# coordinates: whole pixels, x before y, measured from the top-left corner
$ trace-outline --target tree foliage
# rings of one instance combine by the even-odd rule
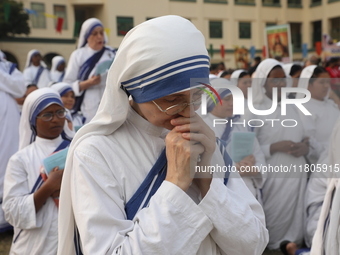
[[[23,10],[23,5],[21,2],[17,2],[13,0],[0,0],[0,38],[3,38],[13,36],[17,34],[24,34],[28,35],[30,32],[30,28],[28,24],[29,17],[27,13]],[[7,15],[8,19],[6,22],[6,16]]]

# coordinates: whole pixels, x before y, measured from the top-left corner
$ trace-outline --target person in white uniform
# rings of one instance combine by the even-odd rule
[[[23,96],[25,92],[24,79],[23,74],[17,69],[15,64],[10,62],[3,58],[3,52],[0,50],[0,102],[1,100],[0,115],[1,122],[0,129],[0,144],[2,148],[0,151],[0,207],[2,205],[3,191],[3,185],[6,168],[9,158],[18,150],[19,140],[19,128],[20,115],[14,98],[18,98]],[[0,208],[0,232],[6,231],[7,229],[11,227],[5,220],[2,209]]]
[[[31,93],[26,99],[23,108],[22,117],[20,121],[20,137],[22,148],[10,158],[6,172],[4,184],[4,199],[2,207],[4,211],[6,219],[14,228],[14,234],[10,254],[20,254],[24,255],[39,254],[57,254],[58,209],[53,199],[59,196],[60,185],[62,178],[63,170],[55,168],[49,175],[44,183],[40,174],[40,168],[42,164],[42,160],[54,152],[69,145],[69,142],[63,140],[60,135],[63,129],[66,112],[62,104],[60,97],[56,92],[49,88],[42,88]]]
[[[308,136],[310,137],[311,150],[308,156],[310,163],[315,164],[323,152],[327,150],[330,137],[335,124],[340,115],[340,112],[333,100],[328,99],[330,91],[330,77],[328,73],[324,68],[315,65],[311,65],[303,69],[299,80],[298,87],[301,88],[308,89],[311,94],[311,98],[308,102],[304,104],[306,108],[312,115],[304,115],[301,111],[300,114],[301,119]],[[303,98],[304,94],[298,93],[296,97],[299,98]]]
[[[259,125],[255,129],[259,143],[265,156],[268,166],[275,167],[298,167],[306,164],[304,157],[309,151],[307,139],[298,113],[299,109],[293,105],[287,105],[286,111],[286,115],[281,115],[281,88],[286,86],[285,73],[280,62],[273,59],[266,59],[260,63],[256,70],[252,84],[252,98],[255,110],[267,110],[271,108],[274,100],[277,99],[277,107],[273,113],[265,115],[257,115],[250,118],[261,120],[257,123],[253,122],[253,125]],[[278,249],[282,241],[289,240],[301,245],[303,240],[304,200],[307,181],[307,174],[303,172],[285,171],[268,171],[266,180],[262,189],[263,206],[266,217],[266,225],[269,231],[269,239],[268,249]],[[286,119],[293,119],[297,123],[285,122],[285,126],[297,126],[293,127],[285,127],[280,123]],[[275,119],[278,121],[265,121],[268,119]],[[277,90],[277,97],[276,95],[275,90]]]
[[[339,216],[340,208],[340,181],[339,168],[340,162],[339,158],[340,148],[339,144],[340,142],[340,118],[337,122],[332,133],[329,145],[328,163],[332,166],[332,172],[328,168],[329,177],[327,185],[327,190],[324,198],[320,215],[316,230],[313,238],[311,250],[311,255],[340,254],[339,230],[340,222],[340,214]]]
[[[222,105],[218,103],[215,105],[212,99],[208,97],[207,104],[207,114],[202,116],[200,109],[197,112],[211,129],[214,131],[216,136],[226,142],[227,146],[227,151],[229,155],[232,155],[232,141],[234,132],[249,133],[247,126],[242,124],[243,123],[240,119],[240,115],[233,115],[233,98],[229,89],[225,87],[231,83],[227,80],[222,78],[212,79],[210,84],[215,88],[222,100]],[[266,165],[265,157],[260,147],[256,137],[252,146],[252,154],[245,157],[240,161],[236,162],[232,156],[232,158],[236,164],[235,165],[240,172],[240,174],[248,188],[252,193],[260,202],[262,201],[260,189],[261,189],[265,179],[265,173],[259,171],[262,169],[259,167]],[[227,124],[222,124],[215,125],[214,122],[217,118],[220,124],[222,120],[227,120]],[[224,87],[226,88],[216,88],[216,86]],[[236,123],[238,124],[231,124]]]
[[[116,54],[115,50],[105,44],[107,43],[107,38],[101,21],[95,18],[90,18],[83,23],[81,29],[77,49],[71,54],[63,81],[71,85],[76,96],[76,103],[74,108],[74,112],[79,112],[80,110],[86,119],[85,122],[87,123],[93,118],[97,110],[105,88],[105,84],[107,76],[107,71],[104,69],[100,71],[99,65],[111,64]]]
[[[54,56],[52,60],[51,70],[50,72],[51,82],[56,83],[56,82],[60,82],[63,80],[65,73],[66,62],[64,58],[61,56]]]
[[[268,234],[264,224],[264,215],[260,205],[248,190],[238,174],[230,174],[225,187],[223,178],[211,178],[211,173],[202,173],[204,178],[194,178],[190,173],[190,163],[200,167],[213,164],[225,165],[222,156],[216,145],[214,133],[195,112],[201,97],[201,90],[195,89],[190,90],[190,78],[199,78],[207,82],[209,74],[209,61],[203,36],[189,20],[176,16],[164,16],[147,21],[137,26],[128,32],[120,46],[115,60],[109,71],[106,89],[97,113],[93,120],[77,132],[71,145],[66,164],[61,191],[60,204],[58,254],[118,254],[243,254],[261,254],[268,242]],[[126,93],[131,94],[130,102]],[[201,132],[192,133],[190,129]]]
[[[30,51],[29,50],[27,57],[25,68],[23,72],[25,80],[25,84],[26,86],[31,85],[35,85],[39,88],[48,87],[51,81],[49,70],[46,68],[46,64],[42,61],[42,57],[40,52],[38,50],[34,49]]]

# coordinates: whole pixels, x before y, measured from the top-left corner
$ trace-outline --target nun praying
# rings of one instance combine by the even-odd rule
[[[58,254],[164,254],[228,254],[232,255],[261,254],[267,244],[268,236],[264,221],[264,215],[260,205],[248,190],[238,173],[231,173],[226,186],[223,179],[205,172],[201,179],[190,173],[191,165],[206,166],[212,164],[224,165],[224,160],[217,146],[214,133],[195,112],[199,106],[201,95],[201,89],[190,89],[190,78],[203,78],[208,81],[209,71],[209,60],[203,36],[189,20],[176,16],[164,16],[147,21],[130,30],[121,43],[116,58],[109,71],[106,88],[99,108],[93,120],[77,132],[71,145],[65,169],[61,191],[59,223],[59,239]],[[130,102],[125,91],[131,95]]]

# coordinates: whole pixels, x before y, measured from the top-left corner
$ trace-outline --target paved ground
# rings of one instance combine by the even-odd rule
[[[3,233],[0,233],[0,255],[8,255],[9,253],[10,248],[12,240],[12,237],[13,233],[11,232],[7,232]],[[282,255],[282,253],[278,251],[266,251],[262,254],[265,255]]]
[[[12,240],[13,232],[11,232],[7,231],[9,232],[0,233],[0,255],[8,255],[9,253],[10,248]]]

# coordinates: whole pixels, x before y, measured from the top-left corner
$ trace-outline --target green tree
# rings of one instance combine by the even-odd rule
[[[23,10],[23,5],[21,2],[17,2],[13,0],[0,0],[0,38],[8,37],[13,36],[17,34],[24,34],[28,35],[30,32],[30,28],[28,25],[28,21],[29,17],[27,13]]]

